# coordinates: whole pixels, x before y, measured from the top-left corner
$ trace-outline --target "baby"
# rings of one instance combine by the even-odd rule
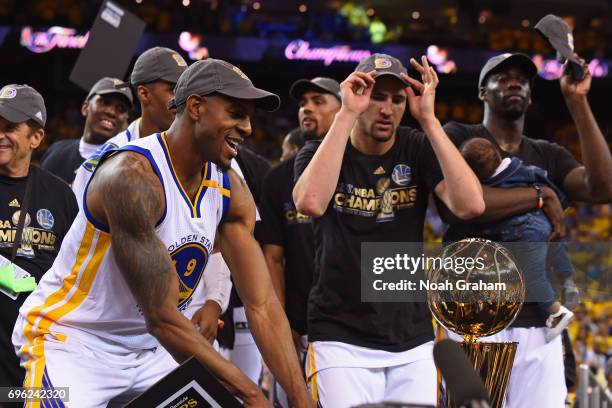
[[[494,224],[470,225],[470,233],[481,237],[504,242],[527,242],[531,244],[522,246],[516,254],[526,282],[527,292],[531,294],[531,298],[538,300],[538,304],[549,316],[546,323],[549,328],[545,340],[550,341],[565,329],[573,318],[573,313],[560,303],[546,273],[548,263],[563,280],[568,280],[574,269],[568,256],[566,247],[561,244],[546,245],[552,232],[552,226],[544,212],[539,209],[510,217]],[[500,153],[493,143],[483,138],[473,138],[464,143],[460,149],[463,156],[481,182],[485,185],[501,188],[523,187],[541,185],[552,188],[557,194],[565,209],[567,201],[563,194],[547,177],[545,171],[535,166],[526,166],[517,158],[506,158],[502,160]]]

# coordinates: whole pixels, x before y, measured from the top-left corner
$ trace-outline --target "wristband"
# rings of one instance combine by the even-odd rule
[[[534,184],[533,187],[536,191],[537,195],[537,207],[538,209],[542,209],[544,205],[544,201],[541,188],[538,184]]]

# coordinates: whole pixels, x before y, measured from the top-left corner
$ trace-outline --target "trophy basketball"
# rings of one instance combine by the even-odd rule
[[[456,262],[450,267],[435,264],[427,271],[430,287],[427,293],[428,304],[433,315],[439,324],[448,330],[462,336],[464,341],[460,344],[483,381],[491,400],[491,407],[502,408],[504,401],[505,393],[518,343],[514,342],[496,343],[477,341],[479,337],[489,336],[497,333],[510,325],[518,314],[525,299],[525,288],[522,276],[509,251],[501,245],[484,239],[470,238],[447,245],[439,257],[443,259],[463,260],[467,259],[478,260],[477,264],[469,268],[456,268],[460,263]],[[455,407],[452,396],[447,391],[445,400],[448,407]]]

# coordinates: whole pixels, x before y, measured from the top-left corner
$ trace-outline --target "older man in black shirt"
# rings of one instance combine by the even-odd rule
[[[63,181],[46,171],[30,164],[33,150],[39,146],[45,135],[46,110],[42,96],[32,88],[26,85],[6,85],[0,92],[0,253],[3,263],[12,260],[16,266],[24,270],[34,277],[37,282],[52,264],[60,248],[62,241],[78,211],[77,202],[69,186]],[[29,293],[21,292],[14,300],[2,292],[0,296],[0,387],[13,387],[22,385],[25,373],[20,365],[11,341],[11,336],[18,314],[18,310]],[[13,249],[16,239],[16,233],[21,211],[25,211],[22,238],[13,260]],[[28,199],[25,199],[26,188],[30,191]],[[0,289],[7,292],[7,288],[0,285]]]

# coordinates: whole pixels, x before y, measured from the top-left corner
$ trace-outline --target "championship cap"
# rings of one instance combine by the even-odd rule
[[[355,70],[361,72],[369,72],[375,70],[376,72],[374,76],[376,78],[385,75],[393,76],[401,81],[406,85],[410,85],[409,82],[403,79],[400,74],[402,73],[407,74],[407,70],[400,61],[396,58],[386,54],[375,53],[369,57],[362,60],[358,65]]]
[[[505,53],[500,55],[490,58],[485,64],[480,73],[478,84],[479,88],[482,86],[487,76],[495,71],[500,69],[503,67],[512,66],[520,69],[527,75],[530,80],[536,76],[537,72],[537,68],[531,59],[527,55],[520,53]]]
[[[278,95],[269,92],[255,87],[249,78],[237,67],[223,60],[208,58],[208,59],[196,61],[183,72],[176,85],[174,91],[175,96],[168,104],[168,108],[171,109],[181,105],[192,95],[208,95],[212,93],[217,93],[240,99],[253,100],[256,107],[269,111],[275,111],[280,105],[280,99]]]
[[[166,81],[175,84],[187,67],[187,64],[181,55],[174,50],[164,47],[154,47],[141,54],[136,61],[130,77],[130,83],[134,86],[160,80]]]
[[[43,97],[34,89],[27,85],[10,84],[3,87],[0,91],[0,116],[12,123],[20,123],[31,119],[43,127],[45,126],[47,115]]]
[[[124,86],[124,82],[116,78],[104,77],[97,81],[91,88],[86,100],[90,100],[93,96],[97,95],[118,94],[123,96],[129,101],[129,105],[132,106],[133,104],[133,96],[131,90],[127,87]]]
[[[297,100],[299,100],[306,91],[314,89],[328,93],[334,96],[341,101],[340,88],[340,84],[334,79],[326,77],[316,77],[312,79],[300,79],[292,84],[289,92],[291,97]]]

